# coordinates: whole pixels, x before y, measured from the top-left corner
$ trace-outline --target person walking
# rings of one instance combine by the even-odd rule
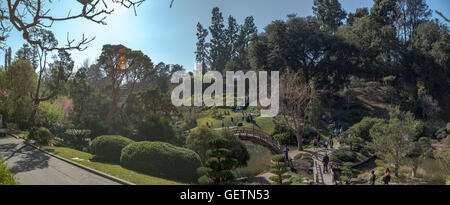
[[[323,169],[324,173],[328,173],[328,169],[329,157],[327,153],[326,152],[325,157],[324,155],[322,162],[323,160]]]
[[[317,148],[318,144],[317,137],[314,137],[313,141],[314,147],[315,148]]]
[[[289,156],[288,155],[289,151],[288,144],[286,144],[285,147],[285,162],[289,162]]]
[[[384,183],[384,185],[389,185],[391,179],[390,172],[389,168],[386,168],[384,178],[383,176],[382,180]]]
[[[334,139],[330,138],[329,143],[328,143],[330,147],[331,150],[333,147],[333,140]]]
[[[324,144],[324,148],[327,149],[328,149],[328,141],[325,141]]]
[[[376,178],[375,171],[373,170],[371,171],[370,180],[369,178],[370,185],[375,185]]]

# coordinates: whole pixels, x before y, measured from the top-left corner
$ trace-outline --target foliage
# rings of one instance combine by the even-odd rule
[[[64,145],[70,147],[74,148],[78,150],[83,150],[83,148],[88,148],[89,146],[89,141],[92,137],[91,136],[91,131],[89,130],[69,129],[68,129],[59,137],[63,139],[63,141]]]
[[[438,161],[442,171],[440,172],[446,174],[448,177],[450,174],[450,137],[446,137],[442,142],[443,148],[437,152],[435,158],[436,156],[437,161]]]
[[[230,150],[231,154],[230,153],[231,157],[237,159],[238,163],[236,166],[239,167],[243,167],[247,166],[247,162],[249,161],[250,157],[250,155],[247,149],[247,147],[237,136],[233,135],[231,131],[225,129],[221,131],[220,136],[228,140],[228,144],[226,148]]]
[[[55,136],[60,137],[64,134],[67,129],[67,128],[64,124],[60,123],[54,123],[49,129]]]
[[[292,140],[290,133],[286,132],[282,133],[281,133],[273,135],[273,139],[277,141],[281,144],[291,144]]]
[[[194,128],[197,127],[197,119],[198,119],[201,117],[197,114],[187,114],[189,115],[185,115],[184,118],[182,125],[183,129],[185,130],[189,130]]]
[[[344,135],[351,134],[361,138],[367,141],[371,141],[372,140],[370,134],[370,129],[376,124],[384,121],[383,119],[368,117],[364,117],[362,121],[361,119],[361,122],[355,124],[348,128],[344,133]]]
[[[196,152],[199,155],[203,162],[205,162],[208,158],[206,154],[207,151],[209,146],[209,142],[214,138],[218,137],[219,136],[210,129],[205,126],[201,126],[196,129],[190,133],[186,140],[186,144],[187,148],[192,150]]]
[[[330,160],[337,163],[354,162],[357,160],[357,154],[356,152],[348,151],[340,149],[333,151],[330,157]]]
[[[161,142],[137,142],[127,145],[122,151],[120,161],[122,166],[141,172],[173,179],[189,182],[193,182],[198,176],[195,170],[202,165],[200,158],[196,153],[191,150],[179,147],[169,144]]]
[[[290,175],[286,174],[290,170],[289,166],[284,160],[284,156],[282,155],[274,155],[273,157],[272,155],[272,160],[273,164],[271,165],[270,172],[276,175],[269,178],[272,180],[274,184],[281,185],[287,185],[291,183],[290,181],[286,182],[285,180],[291,177]]]
[[[122,149],[128,145],[134,142],[134,141],[125,137],[120,136],[116,135],[105,135],[103,136],[95,137],[90,146],[90,151],[98,158],[108,161],[117,162],[119,161],[121,157]]]
[[[0,185],[16,185],[17,183],[14,179],[14,175],[10,173],[9,169],[6,166],[3,160],[3,159],[0,158]]]
[[[340,25],[342,25],[342,20],[346,18],[346,13],[341,7],[341,5],[338,0],[314,0],[314,4],[313,9],[315,15],[321,23],[324,30],[326,30],[330,32],[335,32]]]
[[[308,162],[312,165],[313,164],[313,160],[311,155],[309,154],[304,153],[301,153],[297,154],[294,158],[294,160],[303,160]]]
[[[31,100],[29,96],[36,86],[37,78],[36,74],[34,71],[34,69],[30,63],[24,60],[16,60],[9,66],[7,70],[3,76],[5,81],[8,94],[7,103],[6,102],[7,107],[8,121],[18,124],[20,129],[28,129],[28,118],[32,111]]]
[[[103,72],[106,73],[110,81],[110,95],[112,102],[105,119],[106,123],[111,123],[114,116],[118,113],[121,94],[125,92],[120,89],[123,84],[128,84],[129,86],[127,98],[132,94],[135,88],[136,82],[144,80],[145,75],[143,75],[145,72],[153,69],[153,63],[149,57],[141,52],[132,50],[122,45],[108,45],[103,46],[101,54],[98,61],[98,65]],[[129,76],[125,78],[124,76]]]
[[[346,137],[344,138],[339,140],[340,143],[349,145],[350,151],[356,150],[358,151],[361,147],[362,149],[362,143],[365,141],[362,138],[358,137],[352,137],[348,138]],[[355,149],[356,148],[358,149]]]
[[[133,136],[133,139],[137,141],[159,141],[163,142],[174,143],[176,139],[175,138],[175,133],[173,129],[169,123],[169,119],[162,118],[157,115],[153,114],[149,114],[144,118],[137,125],[137,136]]]
[[[30,128],[28,137],[26,138],[29,140],[35,140],[38,145],[50,145],[54,136],[53,135],[47,128],[43,127],[34,127]]]
[[[418,168],[424,161],[428,159],[429,160],[434,158],[432,149],[430,139],[425,137],[420,137],[417,141],[413,142],[412,148],[411,148],[406,156],[407,157],[407,161],[412,167],[412,177],[416,177],[416,173]]]
[[[400,166],[404,161],[406,156],[412,145],[411,141],[419,134],[423,132],[420,129],[420,121],[415,120],[413,114],[409,112],[402,112],[397,108],[390,110],[390,117],[389,121],[385,122],[380,122],[376,124],[371,128],[370,133],[373,139],[371,145],[374,149],[378,157],[379,156],[387,162],[394,164],[394,172],[397,177],[398,175],[398,170]]]
[[[349,162],[345,162],[343,165],[342,169],[341,167],[340,178],[341,180],[347,182],[345,183],[349,184],[351,179],[355,177],[359,174],[359,170],[355,169],[352,168],[353,164],[354,163]]]
[[[440,128],[439,130],[437,130],[435,134],[438,140],[441,140],[446,138],[447,136],[448,135],[445,127]]]
[[[38,117],[38,121],[42,126],[51,128],[56,123],[62,123],[64,116],[64,111],[61,106],[60,104],[47,101],[40,104],[38,113],[39,113]]]
[[[127,181],[140,185],[180,185],[180,183],[174,181],[153,176],[135,172],[135,171],[127,169],[123,167],[118,164],[107,162],[93,161],[91,160],[94,156],[89,153],[84,152],[65,147],[43,147],[43,149],[66,159],[71,160],[88,167],[108,174]]]
[[[238,163],[237,159],[233,158],[230,150],[226,148],[229,147],[229,140],[221,137],[213,138],[209,143],[209,149],[207,152],[207,156],[210,158],[205,162],[205,166],[200,168],[196,171],[203,176],[198,179],[199,184],[213,184],[217,185],[227,181],[235,180],[236,174],[234,170],[237,167]]]

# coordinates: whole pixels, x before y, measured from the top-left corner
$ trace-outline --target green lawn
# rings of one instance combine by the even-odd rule
[[[224,118],[224,123],[225,127],[231,127],[235,126],[239,123],[243,123],[243,127],[249,128],[253,128],[264,131],[265,132],[270,135],[273,134],[273,133],[275,129],[275,125],[271,118],[265,117],[256,117],[255,120],[256,123],[254,127],[252,123],[248,123],[245,119],[243,121],[242,118],[242,114],[240,113],[236,113],[231,111],[231,109],[224,109],[220,108],[217,112],[222,113],[226,111],[230,112],[230,115],[225,115]],[[199,118],[197,121],[197,125],[200,126],[206,126],[206,122],[207,123],[211,126],[211,122],[213,126],[213,128],[222,128],[222,120],[212,118],[212,112],[213,111],[209,110],[205,112],[209,112],[207,117]],[[238,121],[234,125],[231,121],[231,117],[233,117],[235,122]]]
[[[14,130],[8,132],[15,135],[18,137],[25,139],[28,135],[28,131]]]
[[[73,161],[86,166],[103,172],[118,178],[140,185],[178,185],[182,184],[182,183],[160,178],[138,173],[131,170],[126,169],[117,164],[113,164],[101,162],[93,162],[88,160],[92,158],[92,155],[88,153],[83,152],[69,148],[61,147],[43,147],[43,149],[47,151],[69,160]]]

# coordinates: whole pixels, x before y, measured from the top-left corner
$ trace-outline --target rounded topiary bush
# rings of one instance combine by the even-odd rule
[[[30,140],[34,140],[39,145],[50,145],[51,142],[53,138],[53,135],[47,128],[43,127],[32,127],[29,131],[28,139]]]
[[[149,174],[187,182],[194,182],[198,178],[197,169],[202,166],[201,160],[198,154],[191,150],[179,147],[163,142],[137,142],[129,145],[124,148],[120,159],[121,165],[127,168]]]
[[[100,136],[95,138],[92,142],[90,146],[90,151],[94,154],[95,154],[97,158],[104,160],[111,161],[117,161],[117,163],[120,159],[122,149],[128,145],[134,142],[134,141],[128,138],[122,136],[116,135],[103,135],[105,136]]]

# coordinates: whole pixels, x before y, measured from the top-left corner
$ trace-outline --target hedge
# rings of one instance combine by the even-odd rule
[[[201,160],[198,154],[191,150],[179,147],[163,142],[147,142],[139,142],[133,143],[127,146],[122,150],[122,154],[120,160],[122,166],[133,170],[149,174],[186,182],[194,182],[198,178],[197,169],[202,166]]]
[[[105,136],[100,136],[95,138],[92,142],[90,146],[90,151],[94,154],[99,158],[103,160],[110,161],[118,162],[120,159],[122,149],[128,145],[134,142],[134,141],[128,138],[122,136],[116,135],[103,135]]]

